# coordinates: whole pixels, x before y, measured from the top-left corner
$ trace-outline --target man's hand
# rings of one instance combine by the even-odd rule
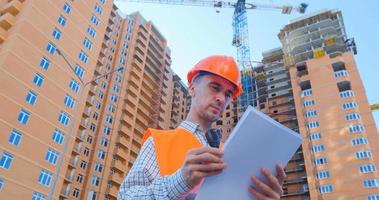
[[[226,163],[221,160],[223,154],[221,150],[216,148],[206,147],[199,148],[193,149],[187,152],[184,163],[182,167],[184,178],[185,180],[192,188],[199,184],[203,178],[210,176],[216,175],[222,172],[222,170],[226,167]]]
[[[270,173],[267,169],[263,168],[261,169],[262,175],[263,173],[269,182],[266,184],[260,180],[255,177],[252,177],[252,181],[255,183],[256,187],[249,187],[249,191],[256,199],[261,200],[279,200],[282,194],[283,194],[282,185],[283,181],[286,177],[285,173],[283,169],[280,165],[276,165],[277,177],[276,177]]]

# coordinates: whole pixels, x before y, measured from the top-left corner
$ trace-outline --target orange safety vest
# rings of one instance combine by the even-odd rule
[[[173,130],[161,130],[153,129],[149,128],[146,132],[143,138],[143,143],[151,136],[153,137],[157,161],[160,171],[160,176],[165,176],[170,175],[176,172],[182,166],[184,162],[185,156],[190,149],[201,147],[203,146],[199,140],[190,132],[182,128],[177,128]]]

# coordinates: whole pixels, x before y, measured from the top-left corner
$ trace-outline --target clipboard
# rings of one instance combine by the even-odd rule
[[[244,200],[249,200],[254,199],[247,189],[252,184],[251,177],[255,176],[267,183],[267,179],[259,172],[262,167],[267,168],[272,174],[276,175],[275,165],[280,164],[284,167],[288,162],[301,144],[303,139],[302,136],[257,110],[253,107],[249,106],[243,115],[227,140],[223,148],[224,154],[223,160],[228,164],[221,174],[206,178],[197,195],[195,200],[229,200],[233,199]]]

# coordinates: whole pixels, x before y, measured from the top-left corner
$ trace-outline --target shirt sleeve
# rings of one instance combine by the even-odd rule
[[[142,147],[140,152],[132,167],[120,186],[120,190],[118,194],[118,200],[136,200],[140,199],[147,200],[171,200],[177,199],[182,196],[189,192],[191,188],[184,179],[181,169],[177,170],[174,174],[167,176],[160,176],[159,168],[157,164],[154,145],[153,138],[151,137],[146,140],[146,141]]]

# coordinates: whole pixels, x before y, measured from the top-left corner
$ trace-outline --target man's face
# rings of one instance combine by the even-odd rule
[[[200,77],[190,85],[190,94],[192,97],[192,108],[201,118],[211,122],[217,121],[223,112],[226,107],[230,102],[233,94],[236,88],[232,83],[225,79],[221,77],[212,74],[208,74]]]

